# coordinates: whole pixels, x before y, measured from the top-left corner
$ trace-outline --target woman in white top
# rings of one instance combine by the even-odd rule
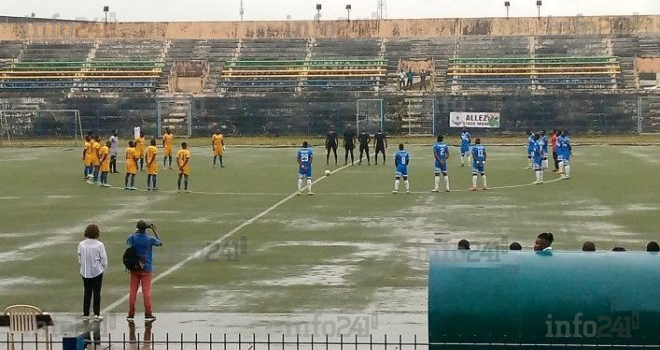
[[[100,233],[98,226],[90,223],[86,228],[84,232],[85,239],[79,243],[77,251],[78,256],[78,260],[81,266],[80,271],[83,281],[84,288],[83,309],[83,316],[85,320],[89,320],[90,303],[93,295],[93,308],[95,321],[101,321],[100,310],[101,289],[102,285],[103,273],[107,267],[107,257],[105,248],[103,243],[98,240]]]

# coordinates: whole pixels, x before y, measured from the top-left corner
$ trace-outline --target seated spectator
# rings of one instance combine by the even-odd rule
[[[546,232],[544,232],[538,235],[534,245],[534,251],[552,251],[551,245],[552,245],[554,238],[552,233]]]
[[[595,244],[594,243],[590,241],[585,241],[582,247],[582,251],[587,252],[595,252],[596,250]]]
[[[517,242],[513,242],[509,247],[509,250],[515,250],[519,251],[523,249],[522,248],[521,244]]]
[[[647,244],[646,249],[647,252],[660,252],[660,246],[657,242],[653,241],[652,241]]]
[[[463,239],[458,242],[458,246],[457,249],[460,250],[470,250],[470,243],[468,240],[464,239]]]
[[[613,248],[612,251],[619,252],[625,252],[626,250],[625,248],[620,246],[617,246]]]

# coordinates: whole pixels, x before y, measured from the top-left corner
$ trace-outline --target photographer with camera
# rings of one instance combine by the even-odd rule
[[[152,310],[151,300],[152,262],[152,247],[163,245],[153,223],[148,224],[143,220],[139,220],[136,225],[137,231],[127,238],[127,243],[135,252],[140,261],[139,268],[130,271],[129,308],[127,320],[132,323],[135,313],[135,306],[138,288],[141,285],[144,302],[145,312],[145,321],[149,322],[155,320]],[[147,228],[151,229],[153,236],[146,233]]]

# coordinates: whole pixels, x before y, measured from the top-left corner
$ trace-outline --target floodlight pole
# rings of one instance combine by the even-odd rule
[[[103,7],[104,15],[105,19],[104,24],[104,36],[107,36],[107,29],[108,19],[109,5],[108,7],[107,5]]]
[[[538,11],[538,14],[537,15],[539,20],[541,16],[541,12],[542,0],[537,0],[536,3]]]
[[[317,22],[320,22],[321,15],[320,14],[322,8],[322,4],[316,4],[317,14]]]
[[[506,8],[506,14],[507,12],[506,17],[508,21],[509,17],[509,13],[510,1],[506,1],[505,0],[504,5]]]
[[[347,14],[348,22],[350,22],[350,12],[352,8],[351,4],[347,4],[346,6]]]

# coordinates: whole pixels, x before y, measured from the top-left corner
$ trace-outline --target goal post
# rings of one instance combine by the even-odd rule
[[[69,140],[82,142],[83,138],[82,124],[79,110],[75,109],[9,109],[7,110],[0,110],[0,123],[2,146],[6,144],[11,147],[12,141],[21,140],[41,140],[45,139],[58,140]]]
[[[358,99],[356,105],[356,129],[357,133],[364,131],[371,133],[376,133],[379,129],[385,132],[384,127],[385,118],[384,117],[384,103],[383,99]]]

